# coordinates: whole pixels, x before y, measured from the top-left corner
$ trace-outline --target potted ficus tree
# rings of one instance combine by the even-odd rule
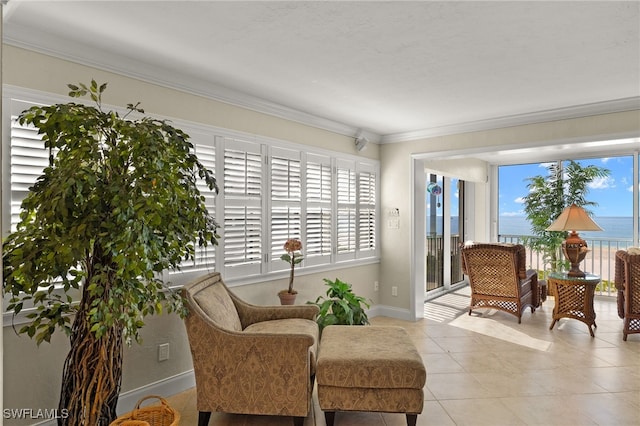
[[[137,105],[129,104],[125,115],[102,109],[102,94],[107,85],[89,84],[69,85],[71,97],[90,97],[96,106],[71,103],[32,107],[19,115],[19,123],[36,126],[51,154],[49,164],[24,199],[19,224],[3,243],[3,289],[12,297],[8,309],[16,314],[30,306],[29,323],[19,330],[41,343],[49,342],[53,333],[60,328],[70,336],[70,349],[64,364],[59,408],[67,414],[58,424],[95,426],[109,424],[116,416],[116,406],[121,383],[123,344],[138,340],[145,316],[163,311],[185,314],[181,296],[168,288],[159,275],[163,270],[179,268],[181,261],[194,257],[195,245],[215,244],[217,225],[207,210],[196,183],[201,180],[212,190],[218,190],[214,176],[199,162],[185,133],[165,121],[147,117]],[[80,301],[73,301],[68,292],[80,290]]]

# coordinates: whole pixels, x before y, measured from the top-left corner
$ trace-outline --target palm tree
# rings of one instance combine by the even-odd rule
[[[530,182],[527,186],[529,193],[524,198],[524,210],[531,226],[534,237],[525,239],[525,244],[531,249],[543,253],[544,261],[549,264],[552,271],[558,271],[562,263],[560,251],[562,243],[566,238],[567,232],[548,231],[546,230],[568,205],[575,204],[584,208],[588,211],[588,206],[597,206],[597,203],[586,199],[590,183],[596,179],[609,176],[610,170],[592,165],[584,167],[575,161],[570,160],[566,162],[558,161],[547,166],[547,175],[528,178]]]

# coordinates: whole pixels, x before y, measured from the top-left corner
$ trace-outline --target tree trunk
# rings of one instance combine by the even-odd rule
[[[83,300],[74,320],[70,339],[71,347],[64,364],[59,410],[58,426],[108,426],[116,417],[116,407],[121,384],[123,345],[121,326],[115,326],[110,329],[98,340],[90,329],[90,325],[87,314],[91,302],[84,291]]]

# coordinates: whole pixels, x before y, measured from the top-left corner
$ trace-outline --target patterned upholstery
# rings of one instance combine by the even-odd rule
[[[194,293],[194,298],[197,302],[208,315],[213,322],[219,325],[222,329],[237,331],[243,331],[238,313],[229,294],[224,286],[220,285],[202,285],[198,292]]]
[[[623,250],[616,251],[615,278],[615,285],[618,290],[618,313],[620,318],[624,319],[623,334],[623,340],[626,341],[628,334],[636,333],[640,333],[640,254],[632,254]]]
[[[332,423],[334,411],[365,411],[399,413],[406,413],[409,420],[415,422],[416,415],[422,413],[424,398],[423,389],[426,379],[426,371],[422,360],[407,332],[402,327],[362,326],[343,326],[336,325],[326,327],[323,331],[317,370],[318,390],[318,398],[321,409],[327,414],[327,424]]]
[[[203,277],[185,286],[183,292],[189,311],[185,321],[193,362],[196,381],[197,405],[200,415],[200,425],[207,425],[211,412],[294,416],[294,421],[300,424],[311,408],[311,395],[313,387],[319,331],[315,320],[319,307],[312,305],[275,306],[259,306],[248,304],[237,298],[224,284],[218,272]]]
[[[489,243],[468,243],[461,249],[463,272],[468,276],[471,289],[470,315],[473,309],[484,308],[498,309],[516,315],[520,324],[522,313],[526,307],[530,307],[533,313],[540,304],[540,294],[536,270],[526,270],[526,251],[524,246],[519,244]]]

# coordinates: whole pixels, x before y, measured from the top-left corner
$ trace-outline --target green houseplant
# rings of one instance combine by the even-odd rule
[[[552,163],[547,166],[547,174],[529,178],[528,188],[529,192],[524,198],[524,209],[526,216],[530,223],[534,236],[526,239],[525,244],[533,250],[540,251],[543,255],[545,262],[549,264],[551,271],[557,271],[564,266],[561,261],[561,250],[562,242],[567,238],[567,232],[545,231],[562,212],[566,207],[572,204],[583,207],[594,206],[598,204],[586,199],[590,183],[597,178],[603,178],[609,176],[610,170],[592,165],[584,167],[575,161],[562,162]]]
[[[325,278],[324,280],[328,288],[326,292],[326,296],[319,296],[315,302],[308,302],[317,305],[320,309],[317,320],[317,322],[321,330],[325,327],[331,325],[367,325],[369,322],[365,309],[371,307],[366,299],[353,293],[351,284],[342,281],[337,278],[333,281]]]
[[[50,162],[24,199],[18,228],[3,241],[3,290],[12,297],[8,310],[17,314],[30,306],[29,323],[19,330],[40,342],[49,342],[54,331],[61,329],[69,335],[70,349],[64,364],[59,408],[69,415],[58,424],[97,426],[109,424],[116,416],[116,405],[121,382],[123,344],[137,340],[146,315],[170,311],[186,314],[181,296],[171,291],[159,277],[162,270],[178,268],[182,260],[194,257],[195,245],[215,244],[217,225],[207,210],[196,184],[201,179],[212,190],[217,190],[215,178],[197,159],[187,135],[167,122],[147,117],[137,105],[129,104],[125,115],[102,109],[102,93],[107,87],[92,81],[90,85],[69,85],[71,97],[90,97],[96,106],[72,103],[33,107],[19,114],[19,123],[36,126],[50,152]],[[80,290],[80,301],[74,301],[68,293]]]

